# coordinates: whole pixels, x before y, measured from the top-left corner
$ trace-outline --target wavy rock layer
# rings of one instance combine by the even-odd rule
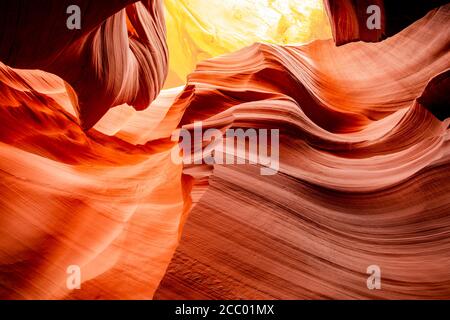
[[[189,207],[190,182],[182,177],[182,168],[171,161],[172,142],[161,140],[152,144],[139,132],[125,130],[123,134],[133,143],[114,135],[123,133],[117,119],[106,117],[99,125],[101,129],[88,131],[110,108],[121,105],[119,110],[126,110],[129,117],[133,114],[125,103],[144,110],[157,96],[167,73],[167,52],[161,0],[136,1],[114,0],[107,3],[96,1],[38,1],[4,1],[0,3],[0,31],[0,50],[0,117],[2,125],[0,131],[1,194],[0,207],[0,297],[9,299],[112,298],[151,298],[175,249],[184,217]],[[177,124],[163,124],[164,108],[157,108],[161,101],[173,101],[175,92],[161,95],[151,112],[143,113],[133,118],[138,128],[153,123],[154,133],[173,130]],[[69,290],[66,285],[67,271],[70,265],[80,266],[83,290]],[[81,10],[81,30],[69,30],[66,26],[68,5],[78,5]],[[19,70],[11,67],[42,70]]]
[[[216,166],[211,179],[211,187],[193,210],[180,246],[157,293],[156,298],[283,298],[287,299],[306,298],[450,298],[450,179],[450,120],[439,121],[416,100],[426,96],[430,105],[444,105],[440,86],[450,66],[450,18],[450,5],[434,11],[393,37],[381,43],[355,43],[336,48],[332,41],[318,41],[302,47],[286,47],[258,44],[236,53],[203,62],[191,76],[185,91],[174,104],[173,109],[184,111],[183,125],[200,120],[207,126],[212,123],[216,126],[281,128],[280,173],[274,177],[262,177],[255,166]],[[382,273],[382,290],[368,290],[366,269],[371,265],[379,265]]]
[[[93,15],[85,18],[83,31],[73,34],[59,26],[53,34],[47,11],[54,12],[58,23],[64,23],[60,9],[66,7],[67,1],[1,2],[0,12],[11,12],[11,20],[0,20],[2,35],[0,43],[0,182],[0,298],[15,299],[151,299],[174,253],[191,203],[196,203],[185,238],[156,297],[255,298],[418,298],[450,298],[450,275],[449,120],[439,121],[424,106],[446,118],[441,106],[449,107],[444,93],[448,85],[450,6],[441,7],[388,40],[378,44],[354,43],[337,48],[332,41],[318,41],[300,47],[257,44],[230,55],[203,62],[189,78],[187,86],[162,92],[154,101],[166,73],[167,53],[159,1],[112,1],[109,6],[79,0],[80,7]],[[280,174],[262,178],[254,166],[211,167],[174,164],[170,154],[179,148],[169,137],[180,126],[190,127],[196,119],[214,127],[261,127],[281,129]],[[367,291],[365,267],[374,264],[381,266],[383,291]],[[68,266],[81,267],[81,290],[69,290],[66,285]],[[39,23],[42,27],[30,38],[30,31]]]
[[[81,125],[85,129],[92,128],[110,108],[126,103],[140,110],[145,109],[155,99],[163,85],[167,73],[168,55],[165,39],[165,26],[162,9],[162,2],[158,0],[150,0],[137,2],[129,0],[114,0],[107,3],[86,0],[70,1],[52,1],[39,0],[35,1],[3,1],[0,5],[0,10],[3,14],[0,20],[0,30],[8,30],[0,34],[0,61],[11,67],[44,70],[60,76],[75,90],[78,99],[75,104]],[[82,25],[80,30],[69,30],[66,25],[67,18],[66,9],[75,4],[80,7]]]
[[[0,297],[11,299],[58,299],[62,298],[103,299],[146,299],[151,298],[175,250],[184,218],[189,206],[190,179],[182,177],[182,167],[171,162],[172,142],[159,138],[158,133],[175,130],[176,122],[161,122],[167,110],[159,105],[170,105],[179,91],[170,91],[161,95],[147,111],[139,113],[129,106],[121,106],[98,124],[99,130],[84,131],[78,123],[63,81],[55,76],[39,71],[19,71],[0,65],[0,120],[2,124],[0,131],[1,194],[0,207]],[[74,264],[81,268],[82,289],[71,291],[66,287],[67,268]],[[133,120],[133,130],[129,130],[120,119]],[[151,128],[152,136],[142,136],[140,128]]]

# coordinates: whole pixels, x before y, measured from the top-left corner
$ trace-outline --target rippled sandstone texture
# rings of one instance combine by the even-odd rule
[[[165,39],[165,27],[161,0],[134,1],[126,0],[114,0],[107,3],[85,0],[71,1],[67,0],[59,1],[38,0],[31,3],[24,1],[3,1],[0,5],[0,9],[4,17],[0,23],[2,32],[0,40],[0,61],[11,67],[31,69],[39,69],[56,74],[68,83],[76,92],[78,101],[75,105],[80,123],[84,129],[90,129],[112,107],[125,103],[133,106],[139,110],[145,109],[158,94],[166,78],[168,54]],[[74,4],[79,5],[82,15],[82,30],[69,30],[66,26],[67,15],[65,9]]]
[[[432,11],[405,29],[401,28],[380,43],[356,42],[337,47],[332,40],[317,41],[299,47],[256,43],[237,52],[201,62],[183,87],[162,91],[156,99],[168,70],[161,1],[78,2],[82,9],[95,8],[85,21],[87,29],[75,35],[52,27],[54,23],[65,23],[65,18],[46,19],[46,11],[33,11],[31,2],[0,3],[10,20],[0,19],[1,32],[0,53],[0,177],[0,298],[96,299],[152,299],[176,249],[187,214],[195,203],[180,247],[155,297],[165,298],[450,298],[449,253],[450,214],[448,89],[450,10],[448,5]],[[196,119],[217,127],[264,127],[281,129],[280,172],[276,177],[260,177],[258,168],[250,166],[183,167],[172,162],[169,154],[178,147],[169,139],[173,130],[182,126],[189,128]],[[382,291],[367,290],[365,268],[374,263],[382,268]],[[82,272],[82,289],[70,291],[66,286],[68,265],[80,265]],[[45,10],[58,13],[67,3],[63,1],[46,1]],[[12,21],[30,14],[21,28]],[[38,22],[42,26],[30,38],[31,31]],[[332,16],[332,24],[345,13]]]
[[[331,41],[318,41],[301,47],[285,47],[257,44],[233,54],[202,62],[190,76],[186,90],[172,107],[185,111],[182,123],[187,127],[195,120],[203,120],[203,125],[281,128],[280,173],[274,177],[262,177],[254,166],[216,166],[211,176],[209,189],[193,209],[185,228],[182,241],[155,297],[159,299],[325,299],[381,299],[450,299],[449,255],[450,213],[449,94],[448,70],[450,65],[449,46],[450,6],[429,13],[421,20],[380,43],[353,43],[336,48]],[[382,290],[367,290],[367,267],[373,264],[380,266],[382,273]],[[439,121],[427,108],[443,121]]]
[[[0,160],[1,166],[0,235],[0,297],[9,299],[102,298],[151,298],[177,245],[182,222],[189,207],[190,182],[181,176],[182,167],[171,162],[170,153],[173,143],[164,140],[149,145],[147,141],[167,137],[158,135],[158,130],[172,132],[177,123],[159,123],[165,109],[158,104],[169,105],[174,96],[170,91],[160,95],[148,112],[140,112],[132,130],[122,130],[114,123],[105,125],[109,135],[91,128],[111,107],[125,103],[144,110],[157,97],[167,72],[167,51],[165,43],[165,28],[160,1],[131,2],[127,1],[75,1],[84,13],[81,31],[70,32],[65,26],[68,1],[1,2],[0,83]],[[67,268],[71,265],[80,265],[82,273],[82,290],[69,291],[66,286]],[[142,131],[134,131],[140,122],[150,134],[146,139]],[[54,74],[36,70],[18,70],[10,67],[40,69]],[[124,105],[127,111],[135,110]]]

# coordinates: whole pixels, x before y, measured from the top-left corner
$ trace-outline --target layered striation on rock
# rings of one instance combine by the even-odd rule
[[[116,0],[105,3],[87,0],[69,1],[38,1],[5,1],[0,4],[0,10],[3,14],[0,23],[0,30],[6,30],[0,34],[0,61],[11,67],[43,70],[60,76],[75,90],[77,97],[75,106],[82,128],[88,129],[95,125],[110,108],[126,103],[140,110],[145,109],[155,99],[163,85],[167,73],[168,53],[165,38],[165,25],[161,0],[134,1],[126,0]],[[80,8],[81,30],[71,30],[66,25],[68,17],[65,10],[72,5],[76,5]]]
[[[191,183],[189,179],[182,176],[182,166],[171,162],[171,151],[175,143],[158,136],[158,132],[173,131],[177,124],[160,122],[166,111],[160,104],[172,101],[178,90],[163,93],[146,112],[138,113],[130,106],[119,106],[116,112],[124,109],[121,118],[133,116],[134,128],[152,128],[153,136],[143,137],[141,130],[129,130],[112,114],[102,120],[96,129],[84,131],[78,122],[64,83],[60,78],[40,71],[17,71],[1,64],[0,73],[0,141],[1,185],[0,218],[0,297],[11,299],[52,299],[71,298],[94,299],[146,299],[151,298],[177,245],[183,221],[190,204],[189,192]],[[66,284],[69,266],[81,267],[82,290],[70,290]]]
[[[161,1],[111,1],[108,6],[92,1],[73,1],[90,14],[82,20],[86,27],[73,34],[59,28],[52,34],[52,22],[43,18],[50,12],[60,13],[67,1],[1,2],[0,7],[13,19],[28,17],[21,28],[11,20],[0,21],[1,31],[0,54],[0,271],[0,298],[14,299],[152,299],[178,244],[183,226],[194,201],[195,205],[182,243],[155,297],[167,298],[449,298],[450,170],[448,99],[450,5],[435,9],[413,24],[380,43],[354,42],[338,48],[332,40],[321,40],[297,47],[257,43],[234,53],[203,61],[189,77],[186,86],[160,91],[168,68]],[[280,129],[280,166],[278,175],[262,177],[255,166],[182,165],[171,158],[180,149],[172,136],[175,129],[190,128],[196,120],[211,128],[271,128]],[[382,267],[383,291],[368,291],[365,283],[367,266],[374,264]],[[69,266],[81,267],[81,290],[72,290],[67,285]],[[31,29],[39,22],[43,26],[30,37]],[[66,22],[61,16],[56,23]]]
[[[448,110],[446,81],[450,64],[449,35],[450,5],[429,12],[425,17],[394,36],[380,43],[354,43],[336,48],[332,41],[317,41],[299,48],[257,44],[236,53],[202,62],[190,77],[185,91],[173,105],[175,112],[185,112],[181,124],[188,128],[193,121],[202,121],[205,127],[280,128],[280,173],[273,177],[262,177],[255,166],[216,166],[211,177],[211,187],[193,210],[180,246],[157,293],[156,298],[237,299],[360,298],[397,299],[428,298],[448,299],[450,295],[449,256],[450,210],[448,173],[450,165],[449,122],[443,114]],[[368,290],[366,268],[375,264],[382,269],[382,290]],[[424,105],[442,119],[438,120]]]

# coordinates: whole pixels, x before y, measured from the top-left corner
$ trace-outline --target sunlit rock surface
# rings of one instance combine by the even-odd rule
[[[322,0],[207,0],[165,0],[166,8],[167,38],[170,54],[170,67],[169,76],[165,86],[170,87],[180,85],[185,83],[187,75],[195,69],[196,64],[202,60],[238,50],[255,42],[264,42],[284,45],[305,43],[313,40],[331,38],[331,31]]]

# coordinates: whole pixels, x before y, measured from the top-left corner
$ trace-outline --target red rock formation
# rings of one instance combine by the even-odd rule
[[[162,9],[162,1],[158,0],[139,1],[119,0],[110,1],[106,4],[98,1],[81,0],[77,1],[8,1],[0,3],[0,12],[5,12],[0,22],[0,30],[8,30],[0,38],[0,61],[12,67],[44,70],[58,75],[73,87],[77,95],[76,109],[83,129],[89,129],[112,107],[125,103],[133,106],[140,110],[145,109],[155,99],[163,85],[167,72],[168,55],[165,39],[165,28]],[[66,25],[67,17],[66,10],[68,6],[76,3],[81,9],[82,25],[81,30],[69,30]]]
[[[82,31],[71,31],[55,23],[65,23],[67,1],[1,2],[0,12],[9,14],[1,22],[1,31],[0,59],[11,66],[23,68],[38,68],[61,76],[64,80],[52,74],[36,70],[18,70],[0,63],[0,163],[1,167],[0,234],[0,297],[9,299],[102,298],[151,298],[176,247],[184,215],[189,207],[190,182],[181,175],[182,166],[172,163],[170,156],[173,142],[163,140],[147,144],[159,130],[172,131],[177,123],[160,123],[161,116],[151,108],[151,114],[142,114],[134,122],[147,128],[153,119],[153,136],[147,139],[139,132],[127,132],[127,137],[141,142],[128,142],[119,135],[106,135],[96,130],[87,131],[109,108],[126,102],[139,109],[146,108],[157,95],[165,77],[167,60],[160,1],[148,1],[132,4],[128,1],[112,1],[106,7],[104,2],[77,1],[84,14]],[[71,291],[66,287],[67,269],[71,264],[81,267],[82,290]],[[102,122],[105,131],[120,131],[107,118]],[[170,92],[168,97],[160,97],[155,106],[166,99],[173,100]],[[20,18],[20,25],[12,20]],[[47,19],[53,14],[55,19]]]
[[[127,142],[120,134],[109,136],[96,130],[84,131],[77,122],[62,80],[43,72],[12,70],[2,65],[0,69],[0,103],[1,107],[0,148],[1,179],[0,222],[0,297],[9,299],[102,298],[151,298],[176,247],[184,216],[189,207],[190,181],[182,177],[182,167],[171,162],[172,142],[160,140],[156,136],[160,130],[172,131],[175,127],[169,123],[160,123],[158,113],[140,114],[133,122],[139,126],[148,126],[153,119],[154,136],[141,142]],[[67,268],[71,265],[80,265],[83,284],[81,290],[70,291],[66,286]],[[125,132],[129,141],[143,140],[140,132]],[[103,125],[116,132],[120,130],[105,119]],[[164,99],[174,100],[170,95],[154,102],[156,107]]]
[[[380,43],[354,43],[336,48],[332,41],[318,41],[302,47],[283,47],[258,44],[237,53],[202,62],[190,77],[185,91],[173,106],[174,112],[185,111],[182,123],[187,127],[192,121],[203,120],[203,125],[281,128],[280,173],[273,177],[262,177],[254,166],[216,166],[211,177],[211,186],[190,215],[181,244],[155,298],[238,299],[320,299],[327,298],[356,299],[375,298],[379,299],[450,298],[449,254],[450,214],[450,186],[448,174],[450,166],[449,119],[441,122],[420,104],[425,103],[434,111],[444,114],[448,109],[445,72],[450,68],[449,36],[450,5],[432,12],[403,31]],[[382,290],[367,290],[367,267],[374,264],[380,266],[382,273]]]
[[[197,202],[187,234],[193,241],[181,246],[157,297],[249,298],[449,298],[450,179],[449,121],[445,112],[450,60],[449,43],[450,5],[431,11],[419,21],[380,43],[352,43],[336,48],[334,41],[317,41],[297,48],[257,44],[235,53],[202,62],[189,78],[186,88],[165,91],[155,100],[165,76],[167,59],[160,1],[113,1],[107,6],[99,2],[77,1],[82,9],[90,12],[84,21],[86,29],[73,34],[65,30],[52,31],[52,21],[63,22],[61,11],[67,1],[25,2],[0,3],[0,12],[10,12],[10,20],[0,20],[0,30],[9,30],[0,36],[0,192],[0,297],[10,299],[46,298],[51,299],[151,299],[175,251],[192,199]],[[196,119],[215,127],[260,127],[281,129],[280,173],[273,177],[260,177],[252,166],[218,167],[185,167],[172,161],[170,153],[178,148],[170,139],[173,130],[181,126],[190,127]],[[368,291],[365,285],[367,265],[378,264],[383,271],[383,291]],[[67,266],[79,265],[82,277],[81,291],[66,288]],[[208,175],[213,184],[199,203]],[[352,27],[342,41],[354,40]],[[18,16],[27,17],[20,27],[15,22]],[[56,20],[45,19],[49,12],[55,12]],[[178,285],[186,291],[169,290]],[[440,116],[441,122],[423,106]],[[38,22],[43,27],[31,33]]]

